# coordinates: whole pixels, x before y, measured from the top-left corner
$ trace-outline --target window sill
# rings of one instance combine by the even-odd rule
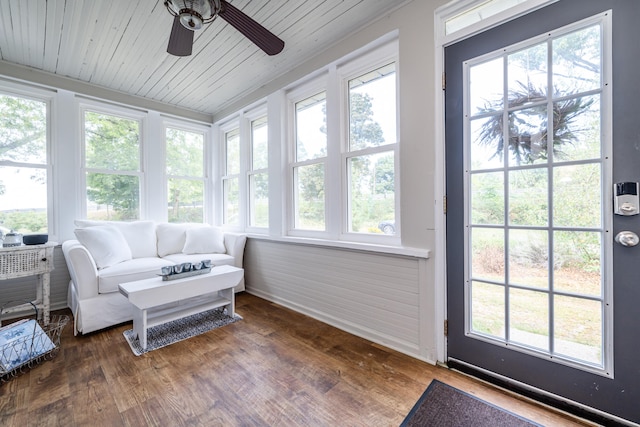
[[[320,239],[293,237],[277,237],[259,234],[254,234],[248,233],[247,236],[252,239],[285,243],[292,244],[330,248],[338,248],[364,252],[368,252],[398,255],[426,259],[430,258],[430,250],[425,249],[402,247],[365,243],[350,242]]]

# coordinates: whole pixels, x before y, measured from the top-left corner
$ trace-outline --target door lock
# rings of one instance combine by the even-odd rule
[[[629,216],[638,214],[640,205],[639,196],[639,182],[622,182],[614,184],[614,213],[618,215]]]
[[[615,236],[615,241],[626,247],[632,247],[637,245],[640,241],[640,239],[637,234],[631,231],[621,231]]]

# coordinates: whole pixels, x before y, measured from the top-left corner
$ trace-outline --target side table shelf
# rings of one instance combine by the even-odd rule
[[[50,320],[50,272],[54,269],[53,252],[57,242],[48,242],[41,245],[26,245],[11,247],[0,247],[0,280],[6,280],[29,276],[38,276],[38,283],[36,289],[36,300],[32,303],[40,310],[38,314],[38,320],[42,320],[45,325],[48,325]],[[5,309],[5,312],[21,311],[30,307],[29,303],[14,306],[9,309]]]

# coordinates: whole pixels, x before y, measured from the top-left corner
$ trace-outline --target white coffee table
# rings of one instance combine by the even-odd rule
[[[147,328],[212,309],[227,306],[227,311],[230,316],[234,316],[235,310],[234,287],[238,285],[244,274],[244,269],[224,265],[215,267],[209,273],[167,281],[163,281],[160,276],[153,278],[119,284],[120,293],[127,297],[133,306],[133,329],[136,334],[143,349],[147,348]]]

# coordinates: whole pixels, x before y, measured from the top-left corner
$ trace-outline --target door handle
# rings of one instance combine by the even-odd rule
[[[640,239],[637,234],[631,231],[621,231],[615,236],[615,241],[626,247],[632,247],[637,245],[640,241]]]

